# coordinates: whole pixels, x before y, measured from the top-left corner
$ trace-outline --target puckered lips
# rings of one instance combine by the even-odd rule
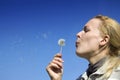
[[[81,42],[76,41],[76,45],[75,43],[76,49],[80,43]]]

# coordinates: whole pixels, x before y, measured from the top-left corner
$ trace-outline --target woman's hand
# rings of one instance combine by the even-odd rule
[[[59,53],[55,55],[53,59],[46,68],[47,71],[51,79],[52,80],[62,80],[63,68],[63,63],[64,61],[62,59],[62,54],[59,54]]]

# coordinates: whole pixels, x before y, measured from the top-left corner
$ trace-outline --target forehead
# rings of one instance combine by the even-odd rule
[[[86,25],[85,26],[89,28],[98,28],[100,26],[101,22],[99,19],[94,18],[90,20],[86,23]]]

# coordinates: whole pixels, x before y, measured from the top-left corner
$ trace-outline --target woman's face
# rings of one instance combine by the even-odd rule
[[[83,30],[77,33],[76,49],[76,54],[81,57],[88,58],[93,56],[97,54],[96,53],[99,49],[99,45],[102,39],[101,34],[100,36],[100,32],[98,28],[100,25],[101,21],[98,19],[94,18],[92,19],[86,23]]]

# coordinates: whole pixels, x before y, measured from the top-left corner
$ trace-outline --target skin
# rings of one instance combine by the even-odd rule
[[[109,40],[109,36],[107,35],[106,35],[103,37],[100,32],[99,29],[101,22],[99,19],[90,19],[92,20],[88,21],[89,22],[85,25],[83,30],[77,33],[76,49],[76,54],[81,57],[85,58],[92,64],[96,63],[98,61],[102,58],[106,56],[107,56],[107,54],[108,50],[106,49],[101,51],[101,48],[104,46],[109,45],[107,44]]]
[[[109,41],[109,37],[108,35],[104,36],[104,37],[100,35],[100,32],[98,28],[99,28],[101,21],[98,19],[94,18],[90,20],[85,24],[85,25],[83,30],[77,33],[76,48],[76,54],[80,57],[82,57],[86,59],[92,64],[96,63],[98,61],[104,57],[107,56],[107,52],[108,52],[107,48],[101,51],[101,49],[104,45],[105,47]],[[53,59],[47,67],[46,69],[51,79],[52,80],[62,80],[63,68],[63,63],[64,61],[62,59],[62,55],[58,53],[58,54],[55,55]]]
[[[49,64],[46,69],[51,79],[52,80],[62,80],[63,68],[63,63],[64,61],[62,59],[62,54],[59,53],[55,55],[53,59]]]

